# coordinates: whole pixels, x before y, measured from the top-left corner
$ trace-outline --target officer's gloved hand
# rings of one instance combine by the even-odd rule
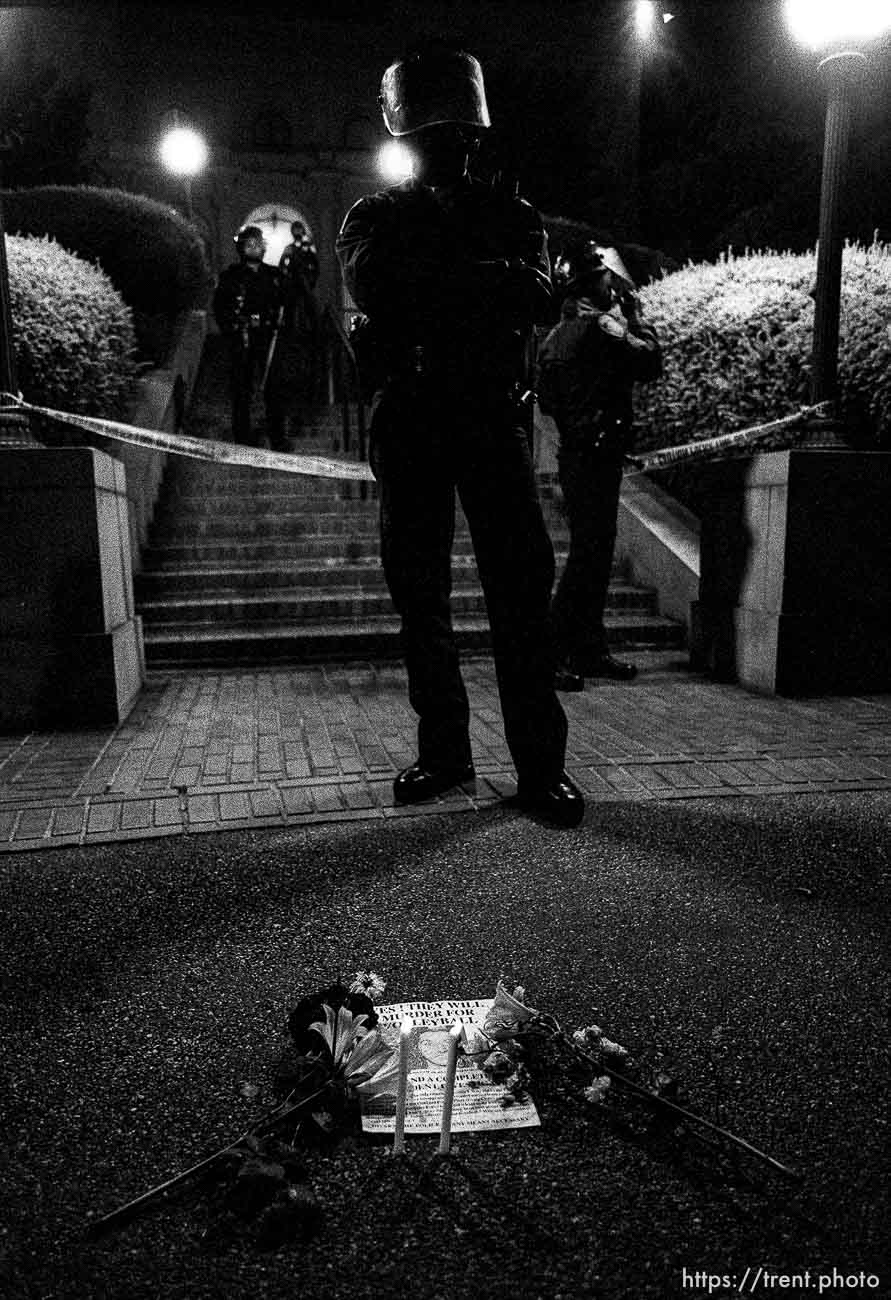
[[[509,302],[525,314],[536,317],[550,306],[550,286],[548,280],[537,266],[528,263],[518,256],[507,262],[506,278]]]
[[[639,317],[641,313],[641,307],[639,299],[636,294],[626,290],[620,297],[620,304],[622,312],[626,319],[630,322]]]

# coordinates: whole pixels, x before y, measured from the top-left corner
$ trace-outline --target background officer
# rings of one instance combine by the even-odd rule
[[[297,433],[311,404],[316,398],[321,377],[320,366],[321,320],[315,293],[319,272],[319,258],[314,244],[303,222],[295,220],[290,227],[292,240],[284,249],[279,262],[286,304],[284,316],[285,331],[280,343],[281,382],[287,394],[292,434]]]
[[[379,390],[371,431],[371,462],[379,484],[383,567],[394,604],[401,617],[411,702],[419,718],[417,762],[396,777],[393,795],[398,803],[415,803],[473,777],[468,704],[451,622],[450,591],[456,488],[468,521],[487,604],[506,738],[517,770],[519,803],[555,824],[574,825],[583,817],[583,798],[563,771],[567,723],[556,693],[548,608],[555,564],[538,498],[519,402],[525,349],[535,319],[546,319],[550,302],[549,266],[541,220],[529,204],[470,178],[468,162],[490,121],[480,64],[467,53],[433,45],[391,65],[383,76],[380,101],[388,130],[405,139],[414,157],[414,176],[387,191],[360,200],[346,216],[336,245],[347,286],[374,334]]]
[[[609,655],[604,616],[617,528],[617,514],[624,458],[630,449],[632,434],[632,393],[634,382],[650,382],[661,374],[661,350],[654,330],[643,323],[632,280],[616,250],[600,248],[591,241],[572,256],[555,261],[555,280],[564,293],[561,319],[542,344],[537,359],[538,405],[555,419],[559,433],[558,470],[570,532],[570,549],[553,603],[554,634],[561,661],[557,684],[560,689],[583,690],[585,677],[633,678],[637,668]]]
[[[215,319],[230,348],[230,390],[232,406],[232,433],[234,442],[258,446],[260,436],[252,429],[251,412],[253,396],[258,386],[262,383],[266,417],[266,434],[273,450],[286,450],[284,435],[284,406],[276,355],[278,336],[283,320],[285,302],[281,277],[277,270],[263,262],[266,245],[261,228],[245,225],[234,238],[239,260],[221,272],[213,295],[212,308]]]
[[[285,277],[299,277],[308,292],[312,293],[315,289],[319,273],[319,261],[317,252],[303,222],[295,221],[290,226],[292,240],[284,249],[279,262],[279,269]]]

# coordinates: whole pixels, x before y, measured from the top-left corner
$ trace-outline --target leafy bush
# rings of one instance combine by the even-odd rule
[[[25,398],[31,402],[86,414],[116,418],[123,414],[135,374],[134,360],[135,340],[131,312],[102,270],[67,252],[52,240],[9,236],[7,242],[11,309],[19,384]]]
[[[210,280],[203,244],[195,229],[168,206],[147,197],[115,189],[80,186],[47,186],[25,190],[7,191],[3,196],[5,224],[9,232],[40,236],[47,235],[85,260],[98,262],[132,310],[141,351],[154,360],[161,360],[157,353],[163,350],[163,339],[158,339],[158,317],[169,318],[206,300]]]
[[[691,265],[640,291],[647,320],[656,327],[664,349],[663,379],[636,391],[639,450],[701,440],[793,413],[808,401],[814,306],[810,294],[816,271],[816,255],[767,252],[738,257],[729,252],[715,265]],[[839,353],[840,406],[854,444],[874,447],[891,443],[891,337],[888,326],[891,303],[891,246],[876,243],[869,247],[850,245],[844,250]]]

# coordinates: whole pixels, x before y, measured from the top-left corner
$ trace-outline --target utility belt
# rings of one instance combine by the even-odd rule
[[[487,356],[473,357],[468,365],[468,354],[456,355],[423,345],[413,345],[408,347],[390,351],[385,359],[384,382],[408,388],[414,387],[432,394],[482,394],[503,399],[533,402],[534,396],[527,385],[517,378],[518,367],[512,359],[504,359],[502,363]]]
[[[234,325],[234,332],[269,330],[273,327],[273,321],[259,313],[246,315],[237,317]]]
[[[382,338],[367,317],[357,317],[350,328],[350,342],[356,359],[363,395],[369,401],[377,391],[392,386],[407,390],[416,389],[426,395],[481,394],[530,404],[535,400],[527,384],[523,384],[518,377],[521,368],[516,357],[492,358],[490,353],[474,358],[476,364],[468,366],[469,351],[460,351],[427,343],[395,342]]]
[[[612,454],[626,454],[633,442],[633,423],[625,414],[607,410],[597,410],[591,420],[582,427],[577,426],[561,434],[560,449],[564,454],[576,454],[594,451]]]

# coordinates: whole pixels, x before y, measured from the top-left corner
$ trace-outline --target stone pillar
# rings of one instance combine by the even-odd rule
[[[58,727],[116,726],[133,706],[145,678],[141,621],[134,611],[126,478],[123,466],[107,454],[86,447],[54,448],[7,447],[2,451],[0,493],[0,730],[7,732]]]
[[[891,481],[891,454],[802,448],[725,462],[712,472],[710,503],[702,518],[700,595],[693,608],[692,665],[722,680],[735,681],[757,692],[787,695],[818,695],[891,690],[891,652],[887,633],[891,622],[891,515],[888,510]]]

